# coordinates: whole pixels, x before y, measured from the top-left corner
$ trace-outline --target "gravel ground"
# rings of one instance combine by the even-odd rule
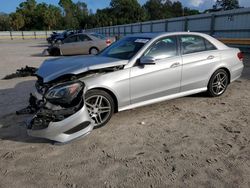
[[[250,56],[246,57],[244,73],[242,78],[231,84],[223,96],[216,98],[209,98],[202,94],[181,98],[115,114],[107,126],[93,131],[86,137],[66,145],[56,146],[45,140],[28,137],[23,127],[19,126],[27,116],[16,116],[15,111],[27,105],[28,95],[32,90],[35,79],[31,77],[8,80],[0,80],[0,187],[96,187],[221,187],[250,187],[250,73]],[[1,41],[0,46],[0,78],[25,65],[37,66],[46,58],[39,55],[44,48],[45,43],[41,41],[7,42]]]

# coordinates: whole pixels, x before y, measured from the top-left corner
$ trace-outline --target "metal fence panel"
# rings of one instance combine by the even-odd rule
[[[191,31],[200,31],[200,32],[204,31],[208,31],[210,30],[211,18],[201,18],[203,19],[195,20],[197,19],[193,20],[192,19],[188,20],[188,30]]]
[[[127,34],[131,33],[131,26],[127,25],[125,27],[125,34]]]
[[[11,40],[16,39],[37,39],[39,38],[44,39],[51,35],[53,31],[0,31],[0,39],[13,39]],[[64,32],[62,31],[56,31],[59,32]]]
[[[146,22],[123,25],[119,26],[121,32],[113,32],[112,29],[108,32],[104,32],[100,31],[101,34],[111,35],[111,36],[124,34],[128,34],[142,32],[162,32],[166,31],[170,32],[179,31],[196,31],[205,33],[213,35],[217,37],[224,38],[250,38],[250,8],[245,8],[241,9],[237,9],[233,10],[210,13],[191,16],[183,17],[152,21],[153,22]],[[90,29],[86,31],[96,31],[96,29]],[[111,28],[113,27],[106,27]]]
[[[165,21],[163,21],[159,22],[151,23],[153,24],[152,28],[152,32],[164,32],[165,30]]]
[[[145,24],[142,24],[142,32],[151,32],[151,27],[149,23]]]
[[[222,30],[241,29],[250,29],[250,14],[246,15],[230,15],[216,18],[215,21],[215,28],[218,30]]]
[[[168,23],[168,31],[171,32],[180,31],[184,31],[184,21],[173,21],[172,23],[172,21]]]
[[[132,29],[133,33],[140,33],[140,23],[136,24],[134,24],[132,25]]]

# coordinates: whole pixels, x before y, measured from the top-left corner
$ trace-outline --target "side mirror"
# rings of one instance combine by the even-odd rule
[[[139,61],[139,64],[142,65],[154,65],[155,63],[155,59],[153,57],[147,56],[143,56],[145,57],[141,57]]]

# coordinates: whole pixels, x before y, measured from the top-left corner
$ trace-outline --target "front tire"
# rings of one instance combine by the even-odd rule
[[[214,73],[210,79],[208,86],[208,92],[207,92],[209,96],[213,97],[217,97],[222,95],[226,90],[229,83],[229,77],[228,73],[224,70],[223,69],[219,69]]]
[[[86,106],[88,110],[89,114],[91,118],[95,123],[94,128],[98,128],[103,126],[107,124],[107,123],[111,118],[114,112],[115,106],[113,98],[106,92],[102,90],[100,90],[95,89],[87,92],[85,96],[85,100]]]
[[[58,46],[62,44],[62,41],[61,40],[57,40],[56,43],[57,47]]]
[[[49,54],[52,56],[60,56],[61,54],[60,49],[56,47],[54,47],[49,50]]]

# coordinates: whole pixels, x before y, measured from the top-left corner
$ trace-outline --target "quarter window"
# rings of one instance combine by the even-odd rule
[[[177,55],[177,42],[176,37],[169,37],[162,39],[158,41],[154,44],[153,45],[144,55],[145,56],[152,57],[156,59],[156,60],[161,59],[162,59],[175,56]]]
[[[206,50],[216,50],[216,47],[208,41],[209,40],[204,39],[206,47]]]

